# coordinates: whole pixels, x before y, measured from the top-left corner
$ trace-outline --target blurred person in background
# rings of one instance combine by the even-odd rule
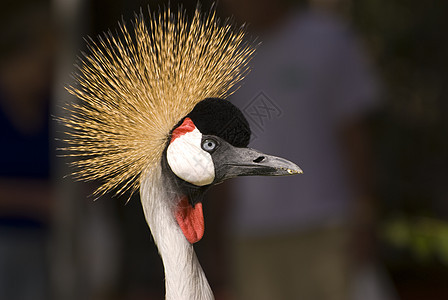
[[[49,8],[41,2],[3,3],[1,12],[0,55],[0,234],[0,299],[14,300],[41,299],[49,299],[47,252],[50,222],[53,203],[53,193],[50,178],[50,153],[49,120],[50,97],[53,50]]]
[[[267,182],[265,178],[243,178],[233,183],[233,212],[231,222],[234,228],[232,245],[235,288],[238,299],[270,299],[345,300],[351,298],[352,271],[373,261],[373,235],[375,220],[373,175],[368,136],[365,124],[366,117],[378,107],[378,83],[362,49],[348,25],[327,11],[311,9],[304,4],[287,1],[224,0],[224,5],[240,20],[249,23],[249,28],[262,42],[252,63],[252,70],[232,99],[244,112],[249,120],[253,134],[251,146],[269,153],[277,153],[296,162],[305,173],[298,177],[274,179]],[[365,293],[363,299],[375,299],[376,290],[369,295]]]

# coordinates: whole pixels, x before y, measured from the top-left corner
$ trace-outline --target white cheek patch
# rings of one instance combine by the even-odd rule
[[[204,186],[212,183],[215,177],[215,171],[213,161],[210,154],[201,148],[202,135],[197,128],[192,131],[184,134],[171,142],[167,149],[167,161],[172,171],[180,178],[188,182],[198,186]]]

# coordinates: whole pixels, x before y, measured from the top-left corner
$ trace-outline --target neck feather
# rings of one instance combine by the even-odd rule
[[[174,209],[181,196],[176,190],[171,180],[162,175],[162,167],[149,174],[142,182],[141,189],[141,199],[146,219],[164,264],[166,288],[166,299],[173,300],[209,300],[214,299],[212,292],[204,273],[198,261],[192,245],[187,241],[175,219],[174,214]]]

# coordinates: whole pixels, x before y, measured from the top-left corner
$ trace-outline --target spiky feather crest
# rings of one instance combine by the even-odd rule
[[[66,142],[68,146],[64,149],[69,157],[75,157],[73,175],[80,180],[101,180],[103,184],[94,192],[98,196],[114,189],[118,195],[128,190],[137,191],[143,178],[158,167],[171,129],[202,100],[209,97],[225,98],[234,91],[235,84],[239,82],[248,70],[248,63],[255,50],[253,44],[245,42],[245,27],[236,28],[230,20],[220,21],[213,8],[206,14],[202,14],[198,6],[191,21],[187,20],[185,11],[180,8],[175,14],[168,7],[157,14],[149,12],[149,21],[145,23],[143,14],[136,16],[131,33],[124,23],[120,24],[118,33],[114,35],[109,32],[96,40],[90,39],[88,43],[89,54],[84,54],[77,66],[78,71],[74,76],[77,84],[68,87],[68,91],[80,99],[79,103],[73,103],[66,106],[68,116],[59,118],[68,128]]]

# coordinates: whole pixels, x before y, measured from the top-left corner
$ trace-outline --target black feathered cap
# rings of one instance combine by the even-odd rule
[[[214,135],[219,137],[236,147],[245,147],[249,144],[251,133],[249,123],[239,108],[238,108],[229,101],[217,98],[206,98],[197,104],[191,112],[186,117],[190,118],[201,133],[207,135]],[[184,121],[182,120],[180,124]]]

